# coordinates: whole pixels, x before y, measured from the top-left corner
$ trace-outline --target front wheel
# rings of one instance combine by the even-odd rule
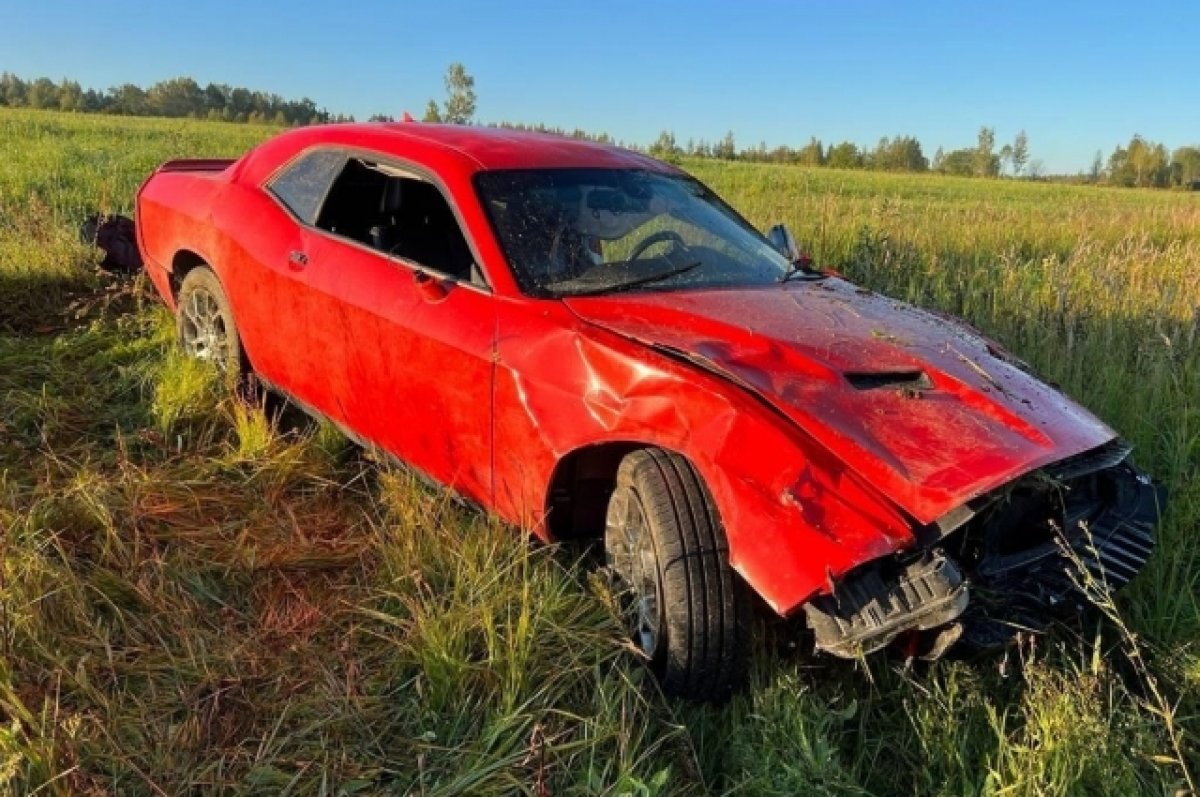
[[[627,455],[619,467],[616,486],[608,506],[605,534],[606,556],[621,592],[632,638],[668,694],[697,699],[721,699],[743,684],[749,655],[750,603],[747,588],[730,566],[725,534],[708,491],[686,458],[660,449],[644,449]]]

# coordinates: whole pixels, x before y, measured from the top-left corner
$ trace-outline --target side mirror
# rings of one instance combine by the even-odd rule
[[[789,263],[794,263],[800,260],[803,255],[793,235],[785,224],[776,224],[767,232],[767,238],[774,248],[787,259]]]

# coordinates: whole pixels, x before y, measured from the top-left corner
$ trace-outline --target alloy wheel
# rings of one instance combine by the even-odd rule
[[[228,331],[217,298],[203,286],[189,291],[180,309],[182,346],[187,354],[198,359],[211,362],[221,371],[225,371],[228,363],[230,342]]]
[[[648,659],[655,659],[662,642],[662,592],[657,557],[646,521],[636,496],[630,495],[616,526],[608,528],[606,546],[609,568],[615,576],[622,594],[622,607],[635,644]]]

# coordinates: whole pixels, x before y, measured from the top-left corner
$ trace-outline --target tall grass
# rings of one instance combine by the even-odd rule
[[[700,162],[687,165],[761,225],[786,220],[819,259],[872,288],[967,317],[1134,441],[1137,459],[1172,489],[1171,507],[1149,567],[1105,614],[995,658],[912,669],[880,656],[858,666],[814,657],[789,625],[760,620],[751,690],[720,707],[681,704],[662,698],[625,650],[608,590],[575,551],[540,547],[364,454],[322,424],[270,425],[260,409],[229,400],[209,372],[174,353],[171,320],[141,283],[97,276],[73,229],[86,210],[128,210],[134,188],[155,163],[168,157],[234,155],[271,131],[217,124],[2,111],[0,123],[0,791],[54,793],[769,794],[1173,794],[1196,772],[1200,667],[1196,529],[1200,516],[1200,385],[1197,328],[1200,299],[1200,196]]]

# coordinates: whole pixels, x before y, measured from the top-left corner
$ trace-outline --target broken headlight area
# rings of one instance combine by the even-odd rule
[[[1115,442],[1035,472],[973,502],[923,531],[924,548],[866,563],[837,582],[832,593],[810,601],[804,608],[818,649],[843,657],[863,656],[904,638],[908,654],[936,659],[957,643],[959,649],[982,650],[1003,646],[1023,631],[1045,631],[1053,621],[1108,597],[1131,580],[1144,565],[1153,548],[1153,533],[1166,499],[1165,490],[1128,462],[1129,446]]]

